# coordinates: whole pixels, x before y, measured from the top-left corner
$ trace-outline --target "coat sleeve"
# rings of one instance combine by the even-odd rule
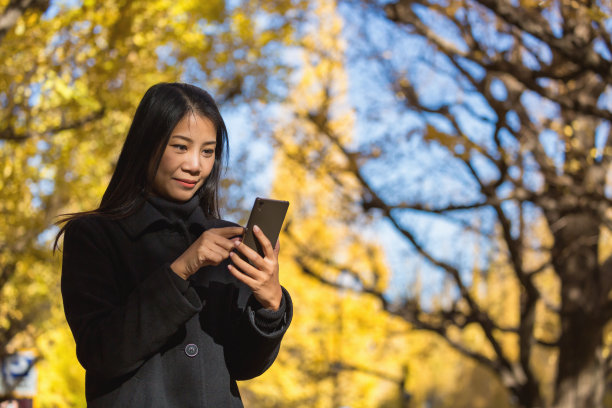
[[[120,299],[117,278],[118,274],[113,265],[111,248],[103,229],[98,221],[86,218],[71,221],[66,229],[63,254],[61,288],[66,318],[75,338],[78,359],[86,370],[110,378],[129,373],[137,368],[151,355],[159,350],[177,330],[181,325],[202,308],[201,300],[192,289],[177,285],[168,264],[151,271],[145,279],[138,284],[126,298]]]
[[[226,360],[232,377],[237,380],[247,380],[260,375],[270,367],[277,357],[280,347],[281,341],[289,326],[293,315],[293,307],[291,298],[286,289],[282,287],[283,295],[281,306],[278,311],[274,312],[264,309],[251,294],[241,315],[233,326],[230,335],[230,340],[226,349]]]

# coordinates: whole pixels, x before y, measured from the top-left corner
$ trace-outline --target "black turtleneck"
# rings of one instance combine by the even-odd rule
[[[170,201],[170,200],[157,196],[149,196],[147,199],[158,211],[172,222],[179,220],[185,221],[190,217],[193,212],[199,205],[199,198],[198,194],[195,194],[190,200],[183,202]]]

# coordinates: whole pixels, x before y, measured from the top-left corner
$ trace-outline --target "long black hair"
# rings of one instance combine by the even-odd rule
[[[151,194],[154,178],[171,133],[181,119],[190,113],[195,113],[210,120],[216,130],[215,161],[211,172],[197,193],[200,198],[200,206],[207,217],[219,218],[218,191],[221,171],[228,155],[228,138],[226,126],[215,102],[211,95],[199,87],[182,83],[158,83],[148,89],[138,106],[111,179],[98,208],[90,211],[66,214],[57,224],[64,224],[56,236],[54,248],[57,248],[58,241],[70,221],[91,214],[96,214],[113,219],[124,218],[136,212],[143,204],[147,196]]]

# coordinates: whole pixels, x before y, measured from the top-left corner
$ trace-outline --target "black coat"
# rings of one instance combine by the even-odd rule
[[[66,317],[76,341],[78,359],[86,370],[86,396],[89,407],[243,407],[235,380],[249,379],[261,374],[272,364],[279,350],[281,340],[292,319],[292,302],[284,287],[281,308],[276,312],[263,309],[247,286],[235,279],[227,269],[227,261],[218,266],[202,268],[186,282],[168,267],[207,228],[236,225],[219,219],[206,219],[194,200],[175,208],[171,203],[154,198],[131,217],[116,221],[98,216],[87,216],[70,222],[65,233],[62,278],[62,293]]]

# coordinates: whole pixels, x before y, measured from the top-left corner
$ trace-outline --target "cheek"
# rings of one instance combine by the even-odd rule
[[[173,173],[171,170],[171,161],[167,155],[163,155],[161,160],[157,169],[154,176],[154,186],[159,189],[163,187],[167,182],[169,177],[171,177]]]
[[[152,186],[151,186],[153,191],[160,192],[158,191],[163,190],[163,183],[161,175],[160,169],[158,169],[153,178]]]
[[[206,177],[207,176],[211,173],[215,163],[215,161],[213,157],[211,161],[210,159],[206,161],[203,167],[204,167],[206,173]]]
[[[172,166],[172,158],[166,148],[166,150],[160,160],[156,175],[156,176],[161,175],[168,173],[168,169]]]

